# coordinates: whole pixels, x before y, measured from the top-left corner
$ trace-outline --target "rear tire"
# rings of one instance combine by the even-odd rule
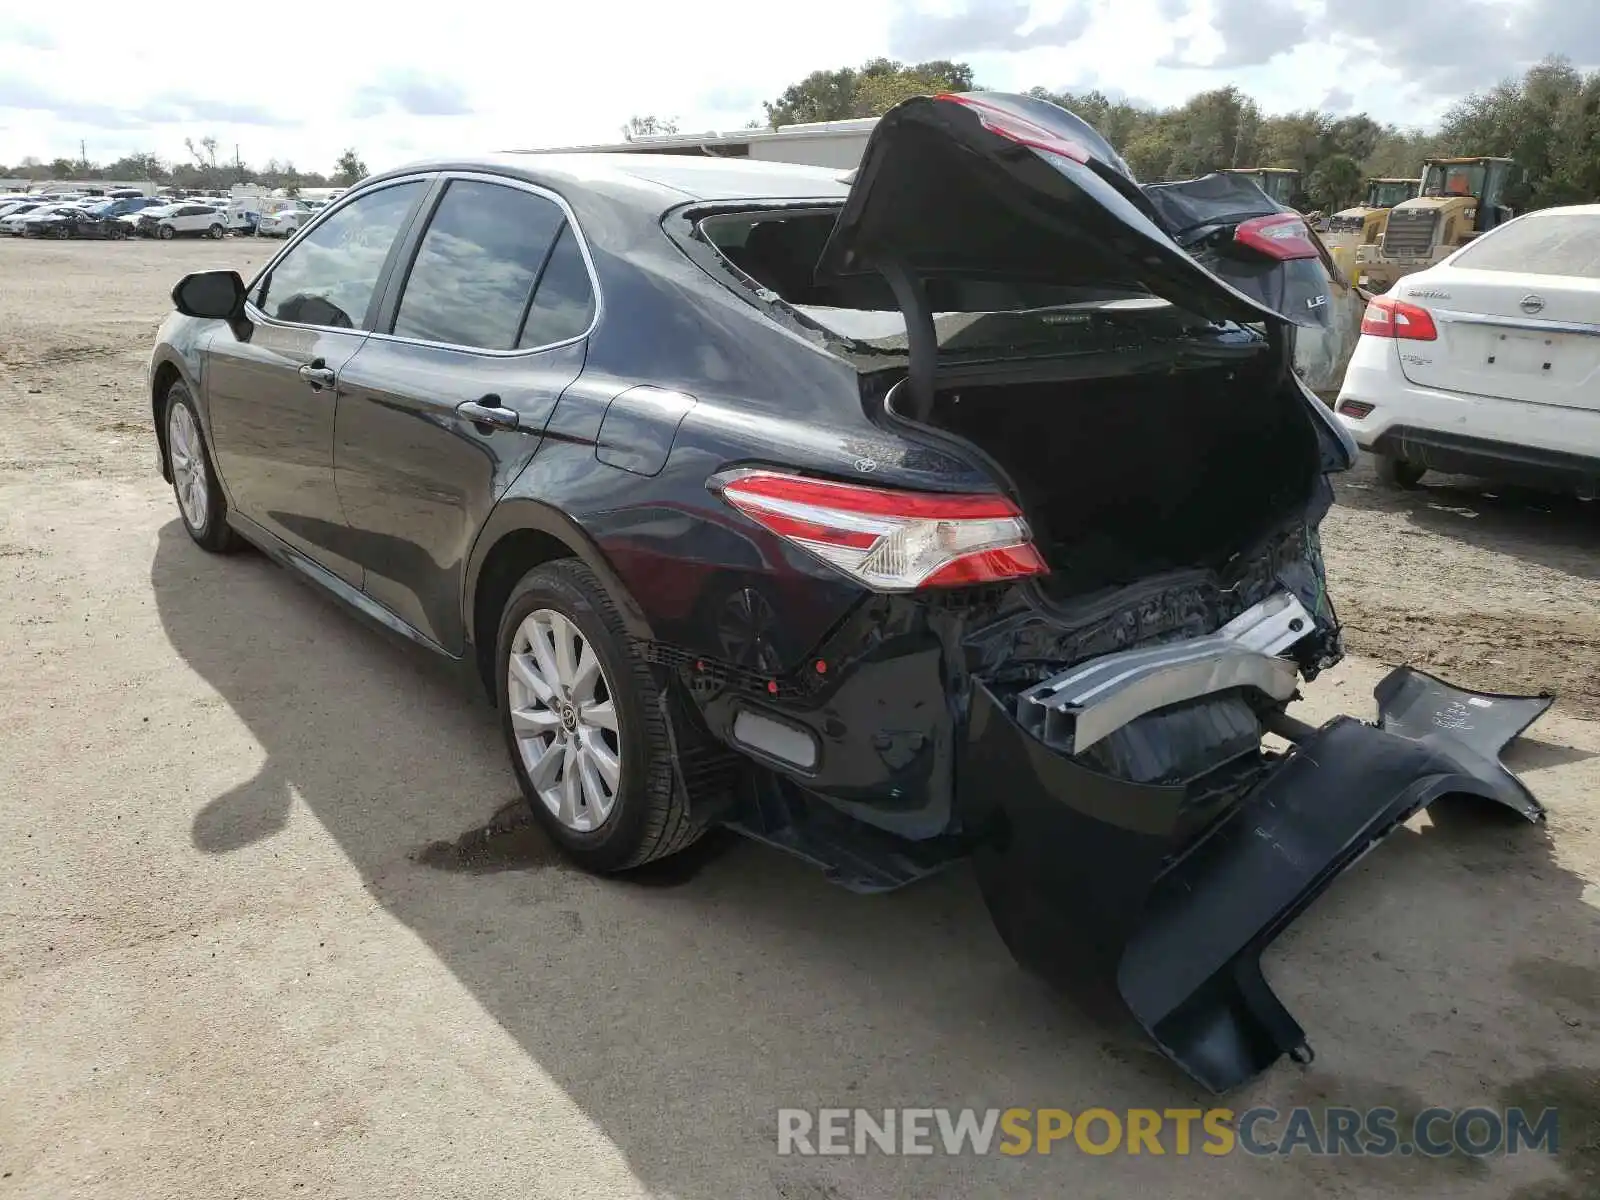
[[[1379,454],[1374,456],[1375,462],[1375,470],[1378,480],[1386,486],[1404,490],[1416,489],[1426,471],[1425,467],[1394,456]]]
[[[533,568],[513,589],[501,616],[496,645],[496,694],[504,737],[518,783],[536,821],[579,867],[599,874],[622,871],[687,848],[704,833],[704,824],[692,818],[675,779],[671,746],[656,680],[621,621],[617,607],[594,572],[578,559],[562,559]],[[585,687],[557,686],[548,704],[536,697],[551,681],[549,670],[540,671],[528,633],[553,627],[559,617],[578,638],[580,666],[590,653],[598,660],[598,681]],[[588,790],[574,784],[574,799],[563,809],[557,770],[581,761],[556,748],[603,736],[599,749],[616,764],[617,778],[604,814],[595,822]],[[604,708],[612,729],[599,719],[589,724],[583,714]],[[530,779],[530,756],[540,780]],[[553,753],[552,769],[539,767]],[[514,654],[518,662],[516,679],[511,676]],[[530,729],[548,729],[530,740]],[[531,668],[538,687],[528,686]],[[555,714],[569,710],[559,724]]]

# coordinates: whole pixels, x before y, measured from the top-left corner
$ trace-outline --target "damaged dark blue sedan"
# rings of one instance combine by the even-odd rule
[[[880,121],[853,179],[818,169],[658,155],[519,155],[420,164],[367,180],[320,214],[248,283],[230,271],[190,275],[178,285],[150,367],[159,460],[193,540],[219,553],[247,540],[394,632],[470,666],[493,696],[516,777],[543,828],[583,867],[613,873],[683,849],[716,823],[801,855],[856,890],[889,889],[970,858],[1001,934],[1022,964],[1070,988],[1103,983],[1168,1055],[1203,1084],[1222,1091],[1307,1045],[1261,975],[1260,954],[1275,935],[1369,847],[1440,795],[1475,793],[1537,821],[1543,812],[1497,755],[1550,701],[1466,693],[1402,667],[1379,686],[1377,723],[1342,717],[1314,729],[1285,716],[1296,689],[1342,654],[1316,533],[1354,446],[1292,372],[1296,334],[1275,275],[1308,261],[1304,225],[1274,207],[1240,208],[1216,186],[1145,191],[1097,133],[1063,110],[1021,97],[978,94],[908,100]]]

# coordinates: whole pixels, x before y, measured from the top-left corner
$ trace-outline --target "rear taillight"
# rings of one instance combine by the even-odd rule
[[[1002,496],[941,494],[865,487],[754,469],[713,479],[710,484],[729,504],[766,529],[823,560],[876,592],[899,592],[923,588],[989,583],[1047,573],[1048,568],[1031,542],[1029,530],[1018,508]]]
[[[1375,337],[1425,341],[1437,340],[1437,327],[1431,314],[1427,309],[1387,296],[1375,296],[1367,305],[1360,329],[1361,334]]]
[[[960,104],[974,111],[985,129],[999,136],[1028,147],[1059,155],[1081,164],[1088,163],[1090,155],[1081,145],[1019,115],[997,107],[978,98],[968,95],[942,93],[936,96],[937,100]]]
[[[1338,403],[1337,413],[1359,420],[1368,417],[1374,410],[1375,406],[1368,402],[1353,400],[1344,400]]]
[[[1302,219],[1294,214],[1281,213],[1251,219],[1241,223],[1235,228],[1234,238],[1236,242],[1275,259],[1286,260],[1320,257],[1310,232]]]

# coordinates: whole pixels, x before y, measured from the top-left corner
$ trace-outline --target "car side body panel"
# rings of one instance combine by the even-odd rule
[[[333,446],[334,478],[346,528],[345,555],[362,566],[367,594],[455,656],[463,652],[466,630],[461,605],[461,582],[466,559],[489,512],[538,452],[545,425],[561,394],[583,369],[584,347],[582,341],[535,354],[494,357],[375,336],[368,339],[342,370]],[[457,412],[459,404],[495,403],[518,416],[515,430],[478,424]]]

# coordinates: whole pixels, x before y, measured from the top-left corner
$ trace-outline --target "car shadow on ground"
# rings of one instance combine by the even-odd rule
[[[1402,514],[1420,528],[1469,541],[1474,545],[1587,580],[1600,581],[1600,501],[1583,501],[1572,495],[1539,491],[1462,476],[1428,473],[1415,489],[1401,489],[1380,483],[1372,469],[1370,456],[1364,454],[1352,472],[1334,478],[1338,505],[1353,510]]]
[[[176,653],[225,700],[260,745],[265,761],[253,778],[197,807],[191,836],[199,850],[223,856],[284,830],[299,798],[347,856],[376,902],[419,937],[490,1015],[618,1147],[647,1187],[678,1196],[854,1197],[892,1193],[1054,1195],[1083,1171],[1129,1170],[1172,1182],[1165,1160],[1040,1160],[1026,1177],[984,1160],[781,1160],[775,1152],[778,1107],[938,1105],[1168,1108],[1204,1105],[1207,1099],[1136,1037],[1091,1021],[1018,970],[991,929],[969,872],[957,870],[888,897],[855,897],[775,852],[722,836],[631,881],[594,879],[568,869],[520,812],[491,708],[451,667],[358,621],[255,553],[216,559],[197,550],[175,519],[161,529],[151,577],[161,623]],[[1600,923],[1581,897],[1584,880],[1558,864],[1544,831],[1467,818],[1480,836],[1457,836],[1451,823],[1399,836],[1317,904],[1268,959],[1281,994],[1326,1054],[1308,1074],[1282,1065],[1231,1103],[1446,1103],[1581,1096],[1600,1061],[1600,972],[1593,964]],[[1427,1189],[1482,1173],[1477,1161],[1297,1161],[1268,1192],[1287,1195],[1355,1170],[1388,1187]],[[1493,1081],[1470,1097],[1421,1095],[1417,1079]],[[1596,1159],[1577,1155],[1559,1187],[1581,1188]],[[336,722],[301,697],[336,697]]]

